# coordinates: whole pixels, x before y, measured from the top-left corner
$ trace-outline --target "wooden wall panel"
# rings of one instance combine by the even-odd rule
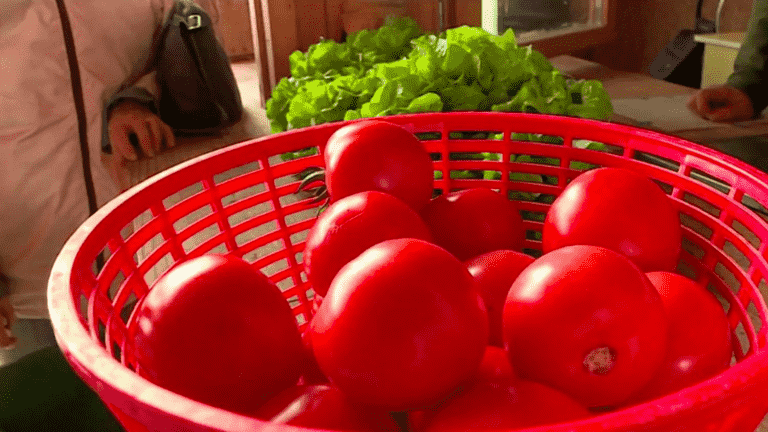
[[[284,77],[290,76],[290,69],[289,58],[290,54],[299,48],[298,21],[297,22],[296,0],[260,0],[266,4],[270,19],[269,28],[273,53],[274,68],[276,81]]]
[[[683,29],[693,29],[697,0],[615,0],[617,7],[617,38],[610,42],[579,53],[580,56],[606,65],[613,68],[626,71],[646,73],[657,54]],[[747,26],[752,5],[752,0],[727,0],[723,9],[721,17],[721,31],[726,32],[744,31]],[[705,0],[702,13],[705,18],[714,20],[718,0]]]
[[[343,24],[342,17],[344,0],[325,0],[326,14],[326,24],[328,33],[327,38],[338,41],[342,40],[343,30]]]
[[[422,30],[429,32],[437,32],[439,28],[439,6],[437,0],[422,0],[420,1],[412,1],[407,3],[406,11],[407,15],[413,18]]]
[[[324,1],[310,0],[296,0],[296,22],[295,26],[297,30],[298,42],[298,49],[302,51],[306,51],[310,45],[317,43],[323,38],[328,38],[329,35],[327,19],[326,6]]]
[[[257,0],[248,0],[250,24],[254,55],[254,61],[259,77],[259,102],[262,107],[271,95],[271,91],[270,62],[268,58],[270,52],[267,47],[264,29],[265,29],[265,24],[261,1]]]
[[[453,27],[465,25],[474,26],[480,26],[482,17],[481,12],[481,0],[454,0],[455,19]]]
[[[252,41],[249,8],[247,0],[205,0],[216,15],[215,19],[216,27],[216,33],[220,40],[225,51],[232,61],[236,61],[248,59],[252,59],[254,54]]]

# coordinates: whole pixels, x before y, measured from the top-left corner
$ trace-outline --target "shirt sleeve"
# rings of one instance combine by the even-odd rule
[[[116,105],[125,100],[130,100],[137,102],[146,107],[156,114],[158,113],[158,102],[159,88],[156,79],[156,75],[151,66],[149,70],[134,83],[126,84],[106,101],[102,114],[102,133],[101,146],[104,153],[111,154],[112,150],[109,138],[108,124],[110,112]],[[155,55],[168,20],[177,0],[154,0],[155,8],[156,31],[153,37],[152,49]]]
[[[751,98],[756,115],[768,107],[768,0],[754,0],[750,20],[745,38],[734,63],[734,71],[727,80],[727,84],[742,90]]]

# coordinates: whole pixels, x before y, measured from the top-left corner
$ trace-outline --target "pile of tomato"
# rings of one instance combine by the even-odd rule
[[[180,263],[160,278],[140,303],[129,331],[140,373],[160,386],[207,404],[278,423],[330,430],[422,432],[475,429],[514,429],[582,419],[659,397],[716,375],[731,365],[731,329],[718,299],[704,287],[675,272],[682,247],[679,214],[661,188],[647,177],[617,167],[587,170],[570,182],[548,211],[542,231],[542,254],[538,259],[522,252],[526,232],[517,204],[492,189],[474,188],[433,196],[433,166],[429,155],[415,135],[386,121],[368,120],[346,124],[330,138],[324,150],[325,182],[331,200],[308,234],[302,260],[306,276],[314,291],[315,314],[302,335],[280,290],[258,270],[234,256],[208,255]]]

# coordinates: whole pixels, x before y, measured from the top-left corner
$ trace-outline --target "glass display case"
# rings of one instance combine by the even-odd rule
[[[599,29],[607,24],[606,8],[605,4],[608,0],[482,0],[481,8],[482,18],[482,27],[487,31],[494,34],[501,34],[508,29],[512,28],[517,37],[519,43],[523,44],[539,40]]]

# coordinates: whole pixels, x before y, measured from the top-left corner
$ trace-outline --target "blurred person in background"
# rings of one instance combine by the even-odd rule
[[[689,99],[688,106],[694,113],[708,120],[719,122],[732,122],[752,119],[764,110],[768,105],[768,0],[754,0],[746,35],[734,63],[734,71],[729,77],[726,84],[709,87],[698,91]]]
[[[92,391],[73,373],[56,344],[47,307],[47,284],[52,265],[67,239],[90,216],[81,143],[81,131],[87,140],[88,158],[97,207],[102,206],[130,185],[120,183],[129,161],[155,155],[174,144],[174,133],[156,114],[157,87],[151,70],[153,49],[173,5],[173,0],[133,0],[111,1],[89,0],[2,0],[0,12],[0,431],[13,432],[24,430],[121,430]],[[85,125],[80,124],[74,95],[79,94],[78,81],[82,90]],[[79,67],[73,70],[71,52],[75,53]],[[64,38],[70,27],[72,39]]]

